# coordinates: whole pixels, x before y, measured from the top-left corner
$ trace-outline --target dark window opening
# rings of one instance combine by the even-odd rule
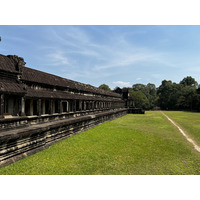
[[[8,114],[8,97],[5,96],[4,101],[4,113],[7,114]]]
[[[89,102],[86,102],[86,110],[89,110]]]
[[[59,104],[58,100],[55,100],[55,113],[59,113]]]
[[[63,112],[67,112],[67,102],[62,102]]]
[[[84,110],[84,101],[82,101],[82,110]]]
[[[77,111],[81,110],[79,108],[79,100],[76,100],[76,111]]]
[[[30,116],[30,99],[26,99],[25,104],[25,114],[28,116]]]
[[[38,115],[37,104],[37,100],[33,100],[33,115]]]

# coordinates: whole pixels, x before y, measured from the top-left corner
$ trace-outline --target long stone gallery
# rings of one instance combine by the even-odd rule
[[[84,84],[39,71],[26,67],[23,58],[13,55],[4,56],[0,54],[0,166],[3,166],[44,149],[56,142],[88,129],[99,124],[125,115],[129,112],[135,112],[129,107],[130,101],[127,89],[119,93],[117,93],[103,90],[90,85]]]

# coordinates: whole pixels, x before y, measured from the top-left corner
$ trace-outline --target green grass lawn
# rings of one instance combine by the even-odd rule
[[[137,174],[141,175],[146,174],[200,174],[200,154],[193,149],[193,147],[165,117],[158,111],[150,111],[143,115],[127,115],[123,117],[103,124],[69,138],[53,145],[49,148],[43,151],[0,169],[0,174],[72,174]],[[193,116],[194,113],[185,113]],[[175,112],[168,116],[172,115],[176,116]],[[187,119],[185,123],[189,123]]]
[[[191,112],[175,111],[165,111],[164,113],[168,115],[172,120],[174,120],[177,125],[181,126],[182,129],[186,132],[189,137],[196,141],[196,142],[200,147],[200,113]]]

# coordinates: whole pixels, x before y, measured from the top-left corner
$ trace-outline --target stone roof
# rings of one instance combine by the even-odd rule
[[[26,67],[22,67],[22,75],[21,80],[24,81],[42,84],[46,84],[47,85],[73,89],[88,92],[90,92],[107,96],[117,97],[121,97],[122,96],[116,93],[103,90],[90,85],[81,83],[64,78],[58,76],[43,72],[33,69]]]
[[[40,98],[57,99],[63,99],[70,100],[68,99],[84,100],[88,100],[105,101],[114,101],[121,102],[122,100],[118,98],[108,98],[110,97],[104,98],[96,96],[88,96],[76,94],[71,94],[66,92],[58,91],[40,90],[36,90],[31,88],[27,88],[26,90],[27,92],[26,97],[35,98]]]
[[[8,57],[0,54],[0,70],[1,70],[13,73],[17,73],[16,67],[14,61],[12,60]]]
[[[78,90],[83,92],[87,92],[110,97],[116,97],[120,99],[121,95],[114,92],[107,91],[90,85],[89,84],[85,84],[78,82],[47,73],[33,69],[24,66],[25,64],[24,59],[17,56],[13,56],[9,55],[10,56],[5,56],[0,54],[0,70],[9,72],[14,73],[22,74],[21,79],[24,83],[29,82],[43,84],[55,87],[72,88],[70,89]]]
[[[24,94],[26,93],[25,86],[22,84],[17,83],[16,81],[0,80],[0,92],[10,94]]]

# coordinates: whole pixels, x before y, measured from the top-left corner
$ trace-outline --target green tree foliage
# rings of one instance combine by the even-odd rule
[[[195,89],[198,85],[198,84],[195,80],[195,79],[190,76],[185,77],[181,82],[180,80],[180,84],[182,84],[184,86],[188,86],[195,87]]]
[[[154,84],[150,83],[146,84],[148,85],[140,84],[134,84],[132,87],[134,92],[135,91],[139,91],[143,93],[145,95],[149,102],[148,104],[148,106],[149,104],[148,109],[151,109],[155,107],[156,105],[157,97],[157,93],[156,86]]]
[[[184,109],[191,110],[193,109],[194,105],[195,102],[194,102],[196,94],[196,89],[192,86],[187,86],[186,84],[186,86],[182,88],[180,97],[179,97],[177,101],[178,101],[177,104],[178,105],[180,109]]]
[[[158,96],[158,106],[162,107],[161,108],[161,109],[170,110],[199,110],[200,102],[200,89],[198,88],[198,84],[195,80],[195,79],[190,76],[189,76],[185,78],[178,84],[174,83],[171,82],[173,81],[165,81],[167,80],[162,81],[162,83],[159,87],[157,92]]]
[[[172,83],[172,81],[170,81],[164,80],[160,86],[159,87],[157,92],[158,96],[158,106],[160,106],[162,110],[163,109],[168,110],[168,109],[173,110],[171,109],[176,109],[177,99],[180,94],[181,85],[175,84],[177,83]]]
[[[129,91],[129,95],[132,97],[133,101],[132,106],[139,108],[142,108],[146,110],[155,108],[157,106],[164,110],[191,110],[200,111],[200,86],[195,79],[190,76],[187,76],[177,84],[178,83],[174,83],[170,80],[163,80],[161,84],[157,89],[154,84],[150,83],[146,84],[148,85],[140,84],[135,84],[130,88],[124,88],[122,89],[118,87],[117,87],[112,91],[119,93],[119,94],[123,94],[123,90],[128,89]],[[99,86],[99,88],[104,89],[110,91],[110,87],[105,84],[103,84]],[[125,97],[123,98],[127,98],[129,97]]]
[[[104,90],[111,91],[110,87],[109,86],[105,84],[101,84],[99,87],[99,88]]]
[[[129,89],[129,94],[133,99],[134,104],[133,106],[137,108],[142,108],[146,110],[149,109],[150,106],[149,101],[144,93],[140,91],[134,91],[133,89]]]
[[[150,107],[151,109],[155,107],[156,106],[157,98],[157,90],[155,84],[149,83],[148,83],[146,87],[147,87],[148,92],[148,96],[147,97],[149,101],[150,105]]]

